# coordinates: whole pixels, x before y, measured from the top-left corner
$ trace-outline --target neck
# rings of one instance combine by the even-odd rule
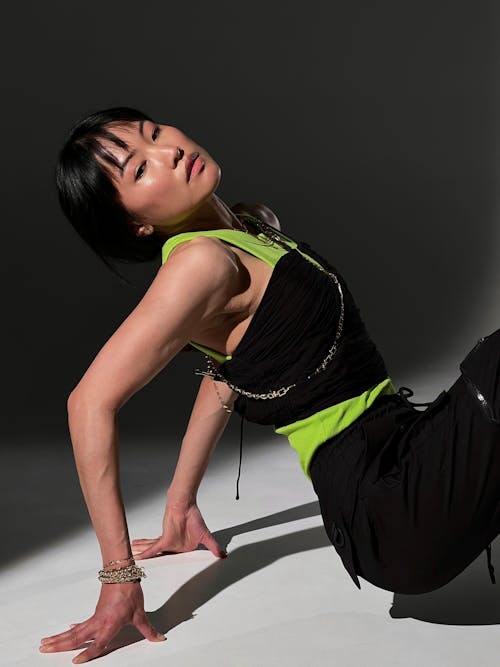
[[[219,229],[241,229],[237,216],[232,212],[227,204],[220,198],[217,195],[213,194],[187,217],[175,225],[170,225],[168,232],[163,235],[167,238],[179,233],[191,231]]]

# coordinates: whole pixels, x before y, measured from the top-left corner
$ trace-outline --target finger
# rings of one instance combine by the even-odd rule
[[[157,553],[159,550],[157,546],[156,548],[148,547],[144,546],[139,549],[136,550],[138,551],[133,551],[134,558],[144,558],[143,553],[147,559],[150,555],[153,554]],[[146,555],[146,551],[148,552]]]
[[[153,557],[160,554],[165,549],[158,540],[150,546],[144,550],[138,552],[133,556],[138,560]]]
[[[86,662],[95,658],[101,656],[107,652],[107,644],[109,643],[110,639],[107,640],[103,638],[97,639],[84,651],[73,658],[72,663],[76,664],[80,664]]]
[[[212,553],[218,557],[223,558],[227,557],[227,552],[222,548],[211,534],[207,533],[206,537],[200,542],[209,549]]]
[[[87,637],[86,641],[87,641],[95,639],[95,635],[94,633],[90,633]],[[77,627],[82,624],[76,623],[78,624],[71,624],[70,627],[72,629]]]
[[[88,636],[86,641],[92,640],[95,639],[95,635],[93,633],[89,636]],[[75,624],[70,624],[70,628],[74,628],[80,625],[79,623]]]
[[[131,544],[133,548],[134,547],[143,547],[158,541],[161,537],[161,535],[157,536],[159,537],[147,537],[136,540],[132,540]]]
[[[71,630],[68,630],[61,633],[54,635],[41,638],[40,642],[43,644],[48,643],[55,641],[59,638],[64,636],[71,632]]]
[[[72,661],[75,664],[86,662],[109,652],[107,648],[110,643],[121,628],[121,622],[113,622],[102,625],[96,634],[94,640],[86,650],[76,656]]]
[[[140,553],[151,547],[158,542],[160,538],[158,538],[154,540],[145,540],[143,541],[139,544],[134,545],[131,547],[132,551],[132,555],[135,556],[139,553]]]
[[[54,652],[71,650],[79,648],[92,638],[93,632],[90,631],[90,625],[85,629],[80,628],[77,626],[65,632],[48,639],[47,641],[42,642],[42,644],[39,648],[40,652]]]
[[[74,639],[75,635],[75,627],[85,625],[82,623],[80,624],[72,624],[69,630],[50,636],[41,639],[41,644],[44,645],[51,644],[55,642],[64,641],[68,639]]]
[[[135,621],[135,625],[140,632],[144,635],[144,637],[150,641],[163,641],[167,639],[166,636],[155,629],[148,620],[146,615],[144,612],[139,619],[140,620]]]
[[[134,556],[136,560],[146,559],[158,555],[160,551],[162,550],[157,547],[152,547],[140,552],[137,552]]]

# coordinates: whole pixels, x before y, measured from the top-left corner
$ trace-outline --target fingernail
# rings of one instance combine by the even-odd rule
[[[160,641],[166,640],[166,636],[162,634],[158,634],[157,637]]]

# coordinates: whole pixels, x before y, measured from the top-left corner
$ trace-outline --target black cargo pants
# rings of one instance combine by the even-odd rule
[[[410,403],[406,397],[414,392],[401,386],[396,394],[379,396],[369,409],[347,428],[319,447],[311,463],[310,474],[319,502],[326,532],[356,586],[360,587],[358,575],[377,587],[397,593],[416,594],[432,591],[450,582],[486,549],[491,581],[495,584],[494,571],[491,562],[491,543],[500,532],[500,329],[479,339],[460,364],[460,374],[454,384],[427,404]],[[418,405],[427,405],[426,410],[416,409]]]

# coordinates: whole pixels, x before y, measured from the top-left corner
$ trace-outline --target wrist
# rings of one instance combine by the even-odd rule
[[[98,579],[103,584],[111,584],[116,585],[140,582],[141,578],[147,576],[143,568],[134,563],[124,567],[118,567],[114,566],[107,568],[102,568],[98,573]]]
[[[167,507],[174,509],[174,508],[181,509],[187,509],[192,506],[196,505],[197,500],[196,493],[191,493],[181,490],[176,489],[175,486],[171,485],[167,492]]]
[[[104,568],[119,567],[123,567],[127,565],[133,564],[135,562],[135,558],[132,553],[128,556],[113,560],[108,561],[103,563],[102,567]]]
[[[137,578],[136,580],[129,582],[111,583],[107,583],[101,582],[101,590],[106,589],[111,589],[117,592],[121,591],[126,592],[131,589],[136,588],[141,586],[141,579]]]

